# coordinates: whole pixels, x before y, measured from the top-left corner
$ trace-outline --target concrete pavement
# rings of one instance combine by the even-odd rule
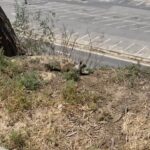
[[[149,3],[145,3],[145,1],[135,0],[108,0],[110,1],[102,0],[28,0],[31,5],[26,5],[31,13],[35,13],[36,11],[41,10],[41,12],[53,11],[56,15],[55,19],[56,25],[56,33],[59,38],[59,33],[65,25],[68,31],[74,31],[74,35],[79,37],[78,42],[83,45],[87,45],[92,38],[92,46],[100,52],[103,49],[109,53],[112,54],[118,55],[118,57],[122,56],[127,59],[131,56],[140,60],[144,59],[148,62],[150,62],[150,17],[149,15],[150,11],[150,7]],[[1,0],[0,4],[4,9],[11,20],[13,21],[15,15],[13,6],[15,2],[12,0]]]

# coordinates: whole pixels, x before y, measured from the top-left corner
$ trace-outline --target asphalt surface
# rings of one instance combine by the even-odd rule
[[[50,11],[54,12],[56,15],[55,19],[56,29],[56,33],[59,37],[60,30],[61,32],[65,26],[68,32],[72,32],[73,30],[73,35],[78,37],[78,42],[87,45],[92,38],[92,43],[93,47],[105,49],[109,51],[113,51],[134,56],[143,58],[150,59],[150,15],[149,17],[150,9],[150,3],[146,2],[143,0],[28,0],[29,4],[27,7],[29,11],[33,14],[39,10],[43,13]],[[14,0],[0,0],[0,4],[7,14],[12,22],[15,18],[14,5]]]

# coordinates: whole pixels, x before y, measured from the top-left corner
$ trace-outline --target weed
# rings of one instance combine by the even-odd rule
[[[68,81],[69,80],[78,81],[80,78],[79,72],[75,70],[70,70],[69,72],[65,72],[64,74],[64,78]]]
[[[141,73],[140,67],[136,65],[130,65],[132,66],[128,66],[124,68],[120,68],[117,70],[117,74],[115,82],[116,80],[117,82],[118,83],[123,83],[127,85],[132,88],[135,87],[136,83],[136,80],[140,77]]]
[[[25,141],[25,137],[23,135],[20,131],[12,131],[9,137],[11,145],[11,147],[14,147],[15,149],[22,150],[25,145],[26,145]]]
[[[20,28],[23,30],[28,29],[29,18],[29,14],[26,7],[24,6],[26,5],[20,6],[22,5],[19,5],[17,0],[15,0],[15,11],[16,15],[15,22],[13,24],[15,27]]]
[[[41,83],[39,78],[38,75],[34,72],[27,72],[23,74],[20,80],[20,83],[28,90],[37,90],[35,89],[39,88],[40,84]]]
[[[104,94],[104,91],[103,94],[94,92],[95,91],[84,90],[80,90],[78,94],[78,96],[80,99],[80,103],[84,105],[87,104],[87,105],[90,109],[91,110],[96,111],[99,106],[101,102],[102,101],[103,101],[109,98],[109,95]]]
[[[4,101],[5,103],[5,107],[7,108],[8,112],[14,112],[26,110],[31,108],[32,104],[30,99],[26,95],[24,88],[22,84],[20,84],[19,76],[17,73],[14,77],[10,76],[10,71],[13,75],[14,73],[11,67],[13,66],[9,65],[12,63],[8,61],[8,66],[4,68],[6,70],[3,70],[3,74],[4,75],[0,76],[0,89],[1,87],[0,95],[0,99]]]
[[[35,54],[39,54],[44,53],[55,55],[55,44],[56,40],[55,31],[55,19],[56,13],[51,11],[50,11],[44,14],[44,19],[41,15],[41,11],[37,11],[34,15],[33,17],[29,15],[29,13],[25,5],[22,5],[22,6],[18,4],[17,0],[16,1],[15,8],[16,14],[16,18],[14,24],[13,24],[17,34],[23,47],[25,47],[27,51],[27,53],[31,55]],[[63,55],[68,56],[70,56],[76,44],[77,38],[79,37],[74,37],[73,34],[73,32],[69,33],[67,33],[67,31],[65,27],[64,26],[64,30],[62,34],[61,41],[61,46],[63,49]],[[28,22],[30,21],[31,23],[32,19],[34,22],[31,27],[31,24]],[[70,46],[70,51],[68,51],[68,46]]]
[[[52,61],[51,61],[47,64],[45,64],[45,68],[48,70],[53,71],[61,71],[61,66],[59,61],[53,59]]]
[[[130,65],[132,66],[128,66],[125,68],[128,72],[129,73],[125,75],[129,78],[131,77],[135,78],[134,77],[136,78],[137,76],[138,78],[141,72],[140,70],[140,66],[134,65]]]
[[[55,47],[54,43],[55,39],[55,35],[54,32],[55,26],[54,21],[55,13],[50,11],[51,12],[46,13],[44,18],[41,17],[41,13],[39,10],[36,14],[35,12],[35,16],[30,16],[29,12],[25,5],[22,5],[18,4],[17,0],[16,1],[15,5],[16,17],[14,24],[13,22],[14,29],[15,29],[18,36],[23,47],[25,47],[27,51],[27,53],[31,54],[31,55],[35,53],[37,54],[41,54],[41,52],[48,52],[47,49],[49,46],[54,54]],[[34,20],[34,25],[32,27],[31,24],[29,22],[33,21],[31,20]],[[46,41],[44,40],[46,37]]]
[[[62,92],[63,97],[64,101],[68,102],[66,103],[77,104],[85,105],[89,106],[90,109],[94,111],[96,110],[99,102],[103,100],[102,99],[106,98],[106,97],[102,97],[102,96],[100,97],[97,93],[88,91],[89,90],[82,90],[82,88],[79,90],[77,87],[77,83],[73,80],[68,80],[66,83],[66,84]],[[108,97],[106,94],[107,97],[108,99]]]
[[[10,76],[12,77],[13,76],[21,72],[22,72],[22,70],[20,66],[16,63],[11,61],[10,59],[3,55],[3,51],[4,50],[0,49],[0,72],[6,73]]]
[[[3,54],[3,49],[0,49],[0,71],[3,71],[8,65],[8,61],[4,55]]]
[[[13,112],[15,113],[19,111],[22,111],[31,109],[32,105],[32,101],[26,94],[23,87],[18,83],[15,82],[17,81],[10,81],[5,85],[3,94],[1,96],[2,100],[5,100],[5,106],[7,109],[9,113],[13,113]]]
[[[76,83],[72,80],[71,80],[67,81],[67,82],[64,89],[63,90],[62,94],[63,96],[64,101],[66,101],[68,103],[74,104],[78,102],[79,101],[77,92],[77,88]]]

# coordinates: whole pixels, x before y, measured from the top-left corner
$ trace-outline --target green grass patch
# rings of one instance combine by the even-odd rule
[[[77,88],[76,83],[72,80],[68,80],[70,81],[67,81],[65,86],[62,92],[63,100],[68,103],[73,104],[75,104],[79,101],[77,92]]]
[[[12,77],[13,77],[22,72],[23,72],[23,68],[15,62],[11,61],[11,59],[3,55],[3,51],[1,49],[0,52],[0,73],[3,73],[8,75]]]
[[[68,81],[69,80],[78,81],[80,78],[79,72],[75,70],[70,70],[69,72],[65,72],[64,74],[64,78]]]
[[[41,84],[41,82],[36,72],[27,72],[23,74],[22,75],[20,79],[20,83],[28,90],[35,90],[39,88]]]
[[[11,147],[13,149],[23,150],[24,146],[25,148],[26,143],[25,142],[25,138],[23,134],[19,131],[12,131],[10,135],[9,136],[10,143],[9,147]]]

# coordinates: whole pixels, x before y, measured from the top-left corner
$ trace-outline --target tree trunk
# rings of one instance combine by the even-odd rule
[[[15,33],[9,20],[5,14],[2,8],[1,7],[0,5],[0,48],[3,48],[4,52],[4,55],[9,56],[15,56],[21,53],[22,50],[21,49],[19,45],[19,42]]]

